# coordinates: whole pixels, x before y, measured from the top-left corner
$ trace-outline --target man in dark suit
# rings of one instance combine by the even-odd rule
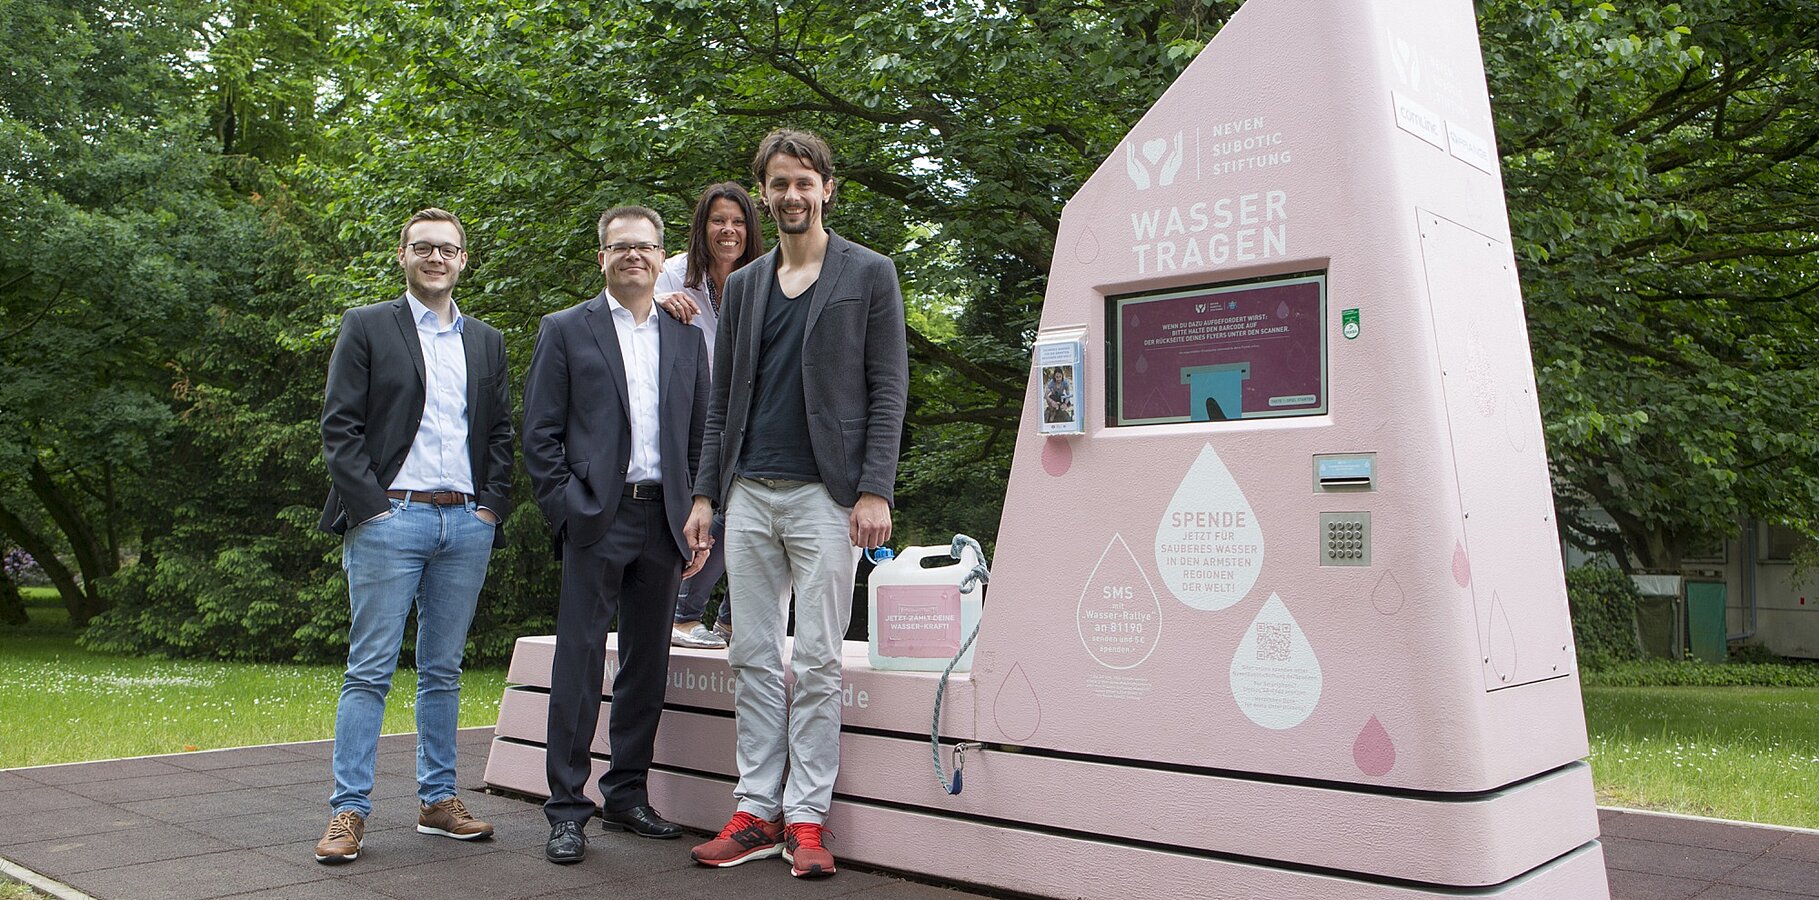
[[[508,512],[513,446],[504,342],[497,330],[459,311],[451,293],[468,259],[463,226],[454,214],[432,208],[415,213],[402,229],[396,256],[408,286],[403,297],[346,311],[330,362],[321,427],[324,457],[332,482],[319,527],[342,535],[350,601],[349,661],[337,708],[330,823],[314,852],[318,862],[354,861],[362,844],[385,701],[412,606],[417,612],[418,832],[468,840],[490,837],[494,829],[471,815],[454,791],[460,670],[468,631],[493,547],[503,541],[498,526]]]
[[[781,853],[797,876],[832,876],[836,863],[821,841],[839,759],[842,643],[848,624],[859,548],[881,545],[891,536],[891,506],[907,392],[906,329],[896,270],[889,258],[849,242],[823,227],[823,213],[836,196],[831,154],[825,142],[811,133],[783,129],[766,136],[752,164],[764,201],[779,230],[778,248],[729,276],[715,348],[713,396],[687,535],[697,548],[708,544],[714,506],[725,510],[724,541],[731,597],[741,617],[728,656],[735,673],[737,812],[716,839],[693,848],[694,860],[721,868]],[[795,599],[792,696],[785,698],[783,646],[791,594]]]
[[[653,288],[664,261],[662,219],[649,208],[631,206],[609,209],[599,218],[600,264],[607,288],[590,301],[543,317],[525,387],[524,451],[536,498],[556,538],[562,578],[548,720],[546,765],[551,795],[544,808],[552,827],[545,855],[554,863],[578,863],[586,853],[585,825],[596,805],[584,795],[601,698],[605,635],[617,615],[619,669],[613,681],[609,729],[611,767],[600,780],[602,826],[655,838],[674,838],[682,832],[650,807],[645,784],[667,680],[671,624],[680,579],[699,570],[710,548],[693,549],[683,536],[702,441],[710,383],[702,332],[654,311]]]

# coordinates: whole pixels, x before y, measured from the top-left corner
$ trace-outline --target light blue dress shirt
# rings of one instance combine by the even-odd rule
[[[463,339],[464,319],[451,299],[452,323],[443,327],[435,313],[407,292],[407,297],[425,362],[425,405],[422,418],[406,460],[389,487],[400,490],[450,490],[470,494],[475,492],[468,444],[467,371]]]

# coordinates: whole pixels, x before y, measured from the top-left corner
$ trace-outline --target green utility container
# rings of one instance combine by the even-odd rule
[[[1697,659],[1712,663],[1725,662],[1727,655],[1726,586],[1724,582],[1688,580],[1685,584],[1687,604],[1687,618],[1692,653]]]

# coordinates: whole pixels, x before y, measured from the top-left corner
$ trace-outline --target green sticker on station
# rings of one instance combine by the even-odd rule
[[[1342,311],[1342,335],[1348,340],[1356,339],[1361,332],[1359,309],[1351,308]]]

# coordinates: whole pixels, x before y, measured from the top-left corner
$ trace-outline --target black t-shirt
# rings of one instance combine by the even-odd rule
[[[821,482],[808,435],[801,356],[813,284],[795,298],[786,297],[776,276],[772,274],[754,382],[752,406],[737,472],[745,476]]]

